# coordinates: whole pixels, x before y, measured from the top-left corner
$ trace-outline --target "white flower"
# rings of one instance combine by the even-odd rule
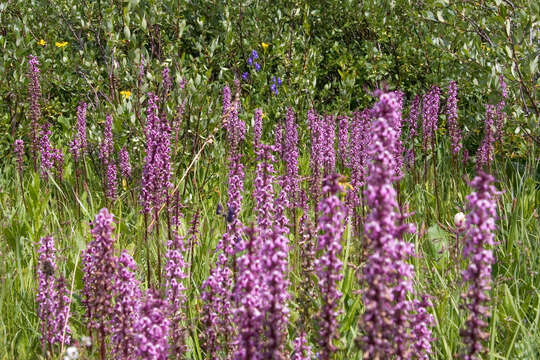
[[[454,223],[457,229],[459,230],[463,230],[465,227],[465,214],[461,212],[458,213],[454,215]]]
[[[66,357],[70,360],[78,359],[79,355],[78,349],[74,346],[71,346],[66,349]]]
[[[81,339],[81,342],[83,346],[87,347],[91,347],[92,344],[91,339],[91,338],[87,336],[83,336]]]

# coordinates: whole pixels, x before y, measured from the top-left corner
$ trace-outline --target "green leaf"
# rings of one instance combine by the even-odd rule
[[[538,64],[539,56],[537,55],[533,61],[532,60],[529,66],[530,74],[532,76],[534,76],[535,75],[538,69]]]

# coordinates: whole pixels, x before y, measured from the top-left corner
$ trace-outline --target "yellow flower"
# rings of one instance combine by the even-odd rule
[[[62,48],[68,45],[68,42],[55,42],[55,46],[59,48]]]
[[[38,41],[38,45],[45,46],[46,44],[45,40],[42,39]]]
[[[264,118],[266,115],[263,111],[261,117],[262,118]]]
[[[264,42],[262,42],[261,45],[264,51],[266,51],[266,50],[269,46],[269,44]]]
[[[347,181],[349,179],[345,176],[341,176],[338,180],[338,184],[346,191],[348,190],[346,189],[353,190],[353,186]]]
[[[124,96],[125,99],[128,99],[131,95],[131,91],[127,90],[122,90],[124,91],[120,91],[120,93],[123,97]]]

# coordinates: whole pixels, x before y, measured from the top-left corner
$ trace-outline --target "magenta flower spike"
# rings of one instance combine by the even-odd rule
[[[434,324],[434,317],[426,310],[433,307],[431,302],[428,297],[424,295],[421,301],[415,299],[413,307],[415,311],[410,327],[412,332],[413,344],[413,359],[428,360],[432,352],[432,343],[435,339],[433,338],[431,329]]]
[[[447,118],[452,148],[452,152],[455,158],[457,157],[462,147],[461,140],[462,142],[462,136],[458,121],[458,114],[457,83],[453,80],[449,85],[448,91],[447,110]]]
[[[50,127],[49,123],[44,123],[41,134],[40,143],[40,156],[41,154],[40,163],[40,174],[43,179],[48,179],[49,173],[53,166],[54,162],[54,150],[51,146],[50,141],[51,132],[49,128]]]
[[[158,292],[150,288],[146,294],[145,298],[140,307],[139,318],[134,327],[137,338],[137,345],[136,352],[138,359],[151,360],[167,360],[169,353],[168,337],[170,329],[170,322],[167,317],[168,311],[168,304],[160,297]]]
[[[494,156],[494,142],[495,138],[494,119],[496,115],[495,112],[495,107],[492,105],[486,105],[486,115],[484,127],[484,137],[482,142],[478,150],[476,155],[477,159],[477,170],[480,170],[484,168],[489,166],[493,160]]]
[[[263,339],[262,340],[263,328],[263,323],[265,314],[263,296],[264,283],[260,282],[262,271],[262,263],[260,257],[260,252],[262,244],[262,240],[255,227],[245,228],[244,231],[248,239],[246,243],[246,252],[239,257],[238,262],[238,277],[234,288],[233,295],[236,306],[234,310],[234,319],[238,332],[235,342],[236,350],[234,355],[234,359],[241,360],[251,360],[262,359]]]
[[[166,294],[167,302],[170,308],[168,317],[170,321],[170,335],[172,347],[171,352],[175,358],[180,358],[186,352],[185,343],[185,338],[184,329],[181,324],[184,317],[184,311],[183,307],[186,300],[185,289],[183,282],[186,277],[186,264],[183,253],[185,251],[184,246],[184,239],[178,234],[176,230],[173,230],[173,239],[168,241],[167,251],[165,255],[166,259],[165,270]]]
[[[112,129],[113,123],[113,119],[111,115],[107,115],[106,118],[104,130],[104,138],[100,145],[100,150],[98,156],[100,159],[106,175],[105,188],[105,192],[108,199],[113,200],[117,197],[117,168],[113,158],[114,142]]]
[[[40,101],[41,95],[41,89],[39,79],[40,71],[39,66],[39,62],[36,56],[30,55],[28,57],[28,71],[27,76],[29,80],[28,91],[30,107],[30,111],[31,127],[32,131],[31,136],[31,145],[34,156],[34,167],[37,172],[37,163],[36,158],[40,148],[39,137],[39,121],[41,117]]]
[[[349,157],[348,151],[349,133],[349,117],[345,116],[338,116],[338,155],[340,162],[344,165],[346,165],[347,160]]]
[[[291,358],[293,360],[313,360],[313,354],[312,350],[307,341],[307,335],[303,330],[299,335],[294,341],[294,352]]]
[[[310,160],[311,176],[310,183],[311,193],[314,199],[317,201],[321,194],[321,189],[323,173],[325,147],[323,139],[325,136],[325,128],[321,116],[313,109],[309,109],[307,115],[308,125],[311,135],[311,153]]]
[[[122,147],[119,153],[119,164],[120,170],[122,177],[126,178],[126,179],[131,177],[131,168],[129,152],[127,151],[126,146]]]
[[[423,100],[423,121],[422,125],[423,131],[423,142],[424,150],[431,146],[432,141],[434,134],[438,127],[438,115],[440,99],[440,88],[434,85],[429,92],[424,95]]]
[[[261,141],[262,136],[263,118],[263,114],[262,110],[258,108],[258,109],[255,110],[254,117],[254,126],[253,130],[254,144],[254,148],[257,150]]]
[[[351,184],[354,190],[347,192],[347,202],[349,210],[361,205],[361,194],[365,181],[367,161],[368,159],[368,147],[371,136],[369,131],[371,124],[371,110],[367,109],[360,112],[355,112],[351,121],[350,127],[349,146],[349,166],[351,170]]]
[[[496,243],[495,238],[497,211],[496,200],[500,193],[492,184],[496,178],[480,170],[470,184],[475,191],[467,196],[468,206],[468,213],[466,219],[465,245],[463,251],[463,256],[470,262],[467,268],[463,273],[463,279],[469,283],[469,288],[462,296],[466,303],[466,308],[469,312],[466,323],[460,334],[467,347],[462,358],[466,360],[480,359],[480,355],[484,350],[484,343],[489,339],[489,332],[487,332],[489,314],[489,294],[492,282],[491,275],[492,266],[495,261],[492,248]]]
[[[299,158],[298,141],[298,131],[293,110],[289,107],[286,115],[282,153],[286,168],[286,173],[283,182],[284,187],[283,187],[288,194],[288,207],[293,208],[298,207],[300,186],[298,158]]]
[[[327,115],[323,117],[323,131],[321,140],[323,145],[323,175],[326,176],[330,174],[334,173],[336,165],[336,158],[335,139],[336,137],[335,116],[331,115]]]
[[[86,313],[89,329],[96,330],[101,347],[100,351],[103,359],[105,353],[106,337],[111,333],[111,326],[110,321],[114,314],[113,298],[116,282],[115,284],[117,262],[114,255],[113,216],[105,207],[98,212],[91,224],[91,232],[93,239],[88,245],[82,256],[83,268],[83,281],[84,285],[83,292],[83,303],[86,307]]]
[[[408,331],[412,316],[412,304],[406,295],[413,292],[412,283],[414,270],[406,261],[413,253],[413,245],[402,240],[403,233],[415,230],[411,224],[402,224],[404,216],[399,214],[396,191],[393,186],[395,179],[396,160],[394,155],[397,144],[397,130],[392,126],[393,120],[399,117],[399,105],[394,93],[381,94],[379,102],[373,107],[373,114],[376,119],[372,124],[371,131],[372,139],[369,149],[370,163],[365,196],[371,211],[366,220],[364,228],[365,234],[368,239],[368,259],[363,271],[363,279],[367,285],[363,295],[365,310],[361,322],[364,334],[362,344],[365,357],[385,359],[394,357],[401,358],[410,358],[411,338]]]
[[[168,192],[171,185],[170,180],[171,173],[170,156],[170,127],[167,118],[158,118],[158,97],[149,92],[148,96],[147,121],[145,130],[146,140],[146,150],[145,163],[143,169],[142,182],[140,198],[143,208],[143,213],[149,214],[153,212],[155,217],[159,209],[166,201],[168,197]]]
[[[83,157],[86,152],[87,148],[86,125],[86,116],[87,104],[83,102],[77,108],[77,131],[71,143],[70,144],[70,148],[74,161],[77,162]]]
[[[323,304],[321,308],[319,337],[320,341],[320,359],[329,360],[336,349],[333,342],[338,335],[337,330],[338,326],[337,317],[339,313],[339,301],[342,295],[338,289],[338,285],[343,276],[341,272],[343,264],[339,258],[342,248],[340,241],[344,231],[345,207],[339,198],[338,193],[342,191],[338,183],[338,175],[332,175],[326,178],[323,189],[325,196],[318,206],[319,214],[317,228],[318,237],[316,250],[319,255],[315,262],[316,273],[319,280],[319,286]]]
[[[139,311],[142,294],[141,295],[140,283],[136,276],[137,265],[131,256],[124,250],[117,262],[117,270],[115,278],[114,294],[115,302],[114,310],[111,325],[111,330],[112,358],[119,360],[127,360],[134,359],[136,355],[137,343],[137,334],[135,330],[135,325],[139,319]]]
[[[64,280],[62,276],[57,274],[56,256],[56,251],[53,238],[49,236],[40,239],[40,247],[38,251],[39,255],[37,272],[38,278],[38,288],[36,298],[36,302],[38,306],[37,314],[41,322],[42,347],[45,351],[47,345],[53,345],[58,343],[69,344],[71,331],[69,326],[70,304],[70,297]]]

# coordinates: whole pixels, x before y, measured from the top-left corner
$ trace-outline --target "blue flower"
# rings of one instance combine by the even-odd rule
[[[257,59],[258,58],[258,54],[256,50],[252,50],[251,56],[253,59]]]
[[[248,72],[244,72],[242,75],[242,79],[245,81],[247,81],[249,74]]]
[[[255,64],[255,68],[257,72],[260,71],[261,67],[259,63],[256,62]]]

